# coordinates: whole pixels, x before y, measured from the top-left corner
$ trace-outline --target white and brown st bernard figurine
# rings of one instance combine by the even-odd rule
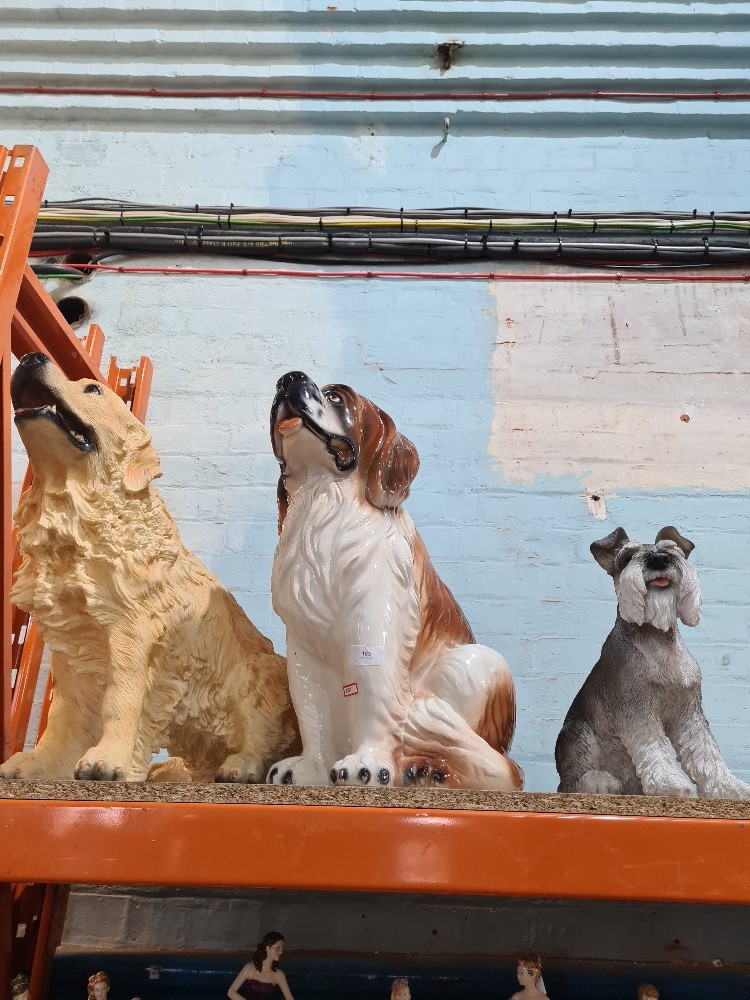
[[[494,650],[474,643],[473,634],[452,594],[439,578],[409,515],[401,507],[419,467],[414,444],[398,433],[391,418],[371,402],[344,384],[320,388],[302,372],[289,372],[279,380],[271,414],[272,446],[282,468],[279,486],[280,537],[272,569],[273,606],[286,625],[289,684],[303,742],[302,755],[281,760],[268,771],[272,783],[373,785],[436,784],[485,789],[514,790],[522,788],[522,772],[507,755],[515,725],[515,691],[506,661]]]

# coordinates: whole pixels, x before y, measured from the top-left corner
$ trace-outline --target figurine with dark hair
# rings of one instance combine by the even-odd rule
[[[644,983],[639,986],[637,995],[638,1000],[659,1000],[659,993],[655,986],[649,983]]]
[[[277,966],[283,952],[284,938],[281,933],[273,931],[266,934],[258,944],[249,963],[244,966],[229,988],[227,995],[231,1000],[268,1000],[277,985],[280,989],[285,1000],[293,1000],[285,975]]]
[[[107,1000],[107,996],[110,988],[110,980],[105,971],[100,971],[91,975],[88,980],[87,989],[87,1000]]]
[[[510,1000],[544,1000],[547,996],[541,973],[541,963],[540,959],[522,958],[518,960],[517,971],[517,979],[522,989],[514,994]]]

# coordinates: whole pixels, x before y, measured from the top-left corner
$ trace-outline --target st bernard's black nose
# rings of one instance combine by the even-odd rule
[[[293,385],[298,382],[307,381],[307,377],[305,373],[300,371],[292,371],[286,373],[278,380],[276,388],[278,392],[285,392]]]
[[[41,352],[34,352],[24,355],[18,364],[27,368],[37,367],[49,363],[50,359],[47,355]]]
[[[646,557],[646,567],[651,570],[658,571],[666,569],[670,565],[671,559],[669,554],[661,552],[655,552],[653,553],[649,553]]]

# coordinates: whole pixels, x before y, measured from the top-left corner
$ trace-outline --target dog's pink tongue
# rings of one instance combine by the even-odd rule
[[[282,436],[287,436],[298,430],[302,423],[301,417],[293,417],[279,422],[278,429]]]
[[[650,581],[650,586],[655,586],[660,588],[664,588],[669,586],[671,581],[665,577],[660,577],[654,579]]]

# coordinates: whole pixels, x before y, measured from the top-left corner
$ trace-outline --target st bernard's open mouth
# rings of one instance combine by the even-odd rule
[[[93,451],[95,447],[95,437],[93,429],[89,427],[68,408],[55,398],[51,390],[37,382],[23,387],[14,401],[15,417],[16,423],[40,418],[49,419],[57,424],[76,448],[85,452]]]
[[[301,417],[296,416],[290,417],[279,422],[276,429],[284,438],[288,438],[294,435],[302,428],[303,424]]]

